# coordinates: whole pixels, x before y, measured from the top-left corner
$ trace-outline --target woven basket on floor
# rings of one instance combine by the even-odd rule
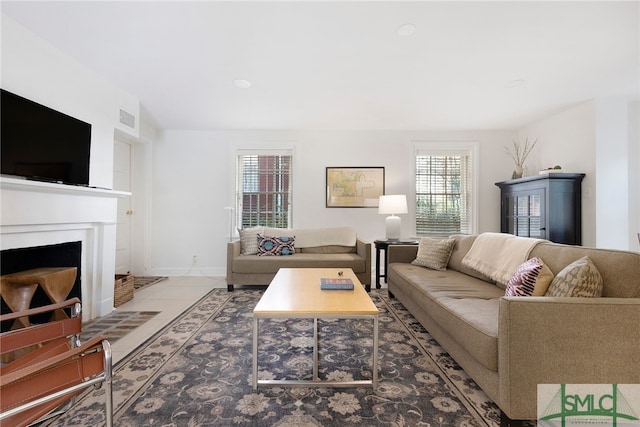
[[[114,296],[114,306],[117,307],[129,301],[133,298],[134,290],[134,275],[115,275]]]

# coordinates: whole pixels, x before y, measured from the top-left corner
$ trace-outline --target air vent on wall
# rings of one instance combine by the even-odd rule
[[[125,125],[133,129],[135,129],[135,116],[122,109],[120,109],[119,118],[120,123]]]

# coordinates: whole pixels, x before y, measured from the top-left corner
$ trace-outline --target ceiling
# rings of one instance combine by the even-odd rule
[[[584,100],[608,96],[627,96],[637,100],[640,89],[640,2],[526,2],[340,1],[236,2],[74,1],[2,1],[2,12],[82,63],[101,74],[138,99],[147,118],[161,129],[355,129],[359,130],[400,129],[515,129]],[[398,29],[409,22],[416,30],[409,36],[399,35]],[[253,85],[243,89],[233,85],[236,79],[246,79]]]

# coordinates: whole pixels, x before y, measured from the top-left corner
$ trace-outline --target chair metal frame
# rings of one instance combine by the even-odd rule
[[[33,350],[0,367],[0,425],[6,422],[21,426],[52,417],[60,412],[51,413],[91,387],[105,386],[105,405],[106,427],[113,427],[112,369],[112,353],[110,344],[106,338],[98,336],[81,345],[79,337],[82,326],[80,299],[74,298],[63,302],[0,316],[1,322],[63,309],[71,309],[71,317],[0,333],[0,354],[5,354],[38,346],[37,350]],[[56,369],[59,376],[61,372],[67,384],[59,384],[53,378],[49,381],[47,375],[56,375]],[[28,395],[16,401],[14,396],[28,389]],[[65,369],[70,370],[75,374],[82,373],[81,377],[65,376]],[[38,390],[37,386],[43,383],[52,390]]]

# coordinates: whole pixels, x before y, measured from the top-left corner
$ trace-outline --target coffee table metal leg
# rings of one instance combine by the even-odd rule
[[[252,380],[253,390],[255,391],[257,390],[258,376],[258,318],[254,316],[253,327],[253,359]]]
[[[320,381],[319,376],[319,347],[318,343],[319,339],[318,318],[314,318],[313,376],[312,380],[265,380],[259,381],[258,376],[258,348],[259,318],[254,316],[253,323],[253,352],[252,375],[252,385],[253,391],[257,391],[258,386],[284,386],[297,387],[301,386],[306,387],[312,386],[329,387],[351,387],[372,386],[373,390],[377,390],[378,380],[378,367],[379,323],[378,316],[347,316],[344,318],[373,318],[373,330],[372,377],[370,381],[365,380],[349,381]]]
[[[373,319],[374,323],[373,332],[373,355],[372,366],[373,370],[372,375],[372,386],[373,390],[377,390],[378,380],[378,316],[374,316]]]
[[[319,381],[318,373],[319,369],[318,350],[318,319],[314,317],[314,342],[313,357],[314,361],[313,370],[313,381]]]

